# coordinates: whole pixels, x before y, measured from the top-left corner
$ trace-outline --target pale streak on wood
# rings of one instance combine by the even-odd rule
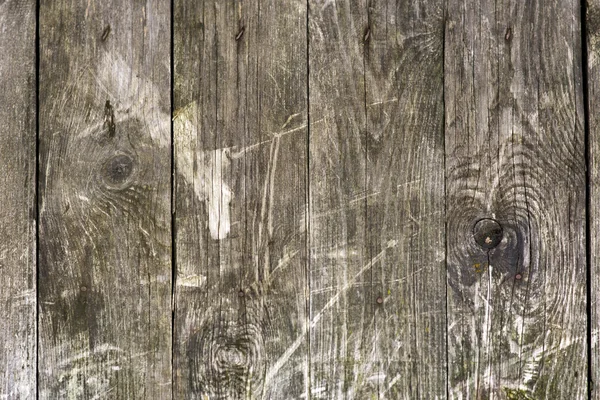
[[[35,186],[36,144],[35,73],[35,1],[27,0],[9,0],[0,2],[0,88],[0,217],[0,399],[36,399],[36,244],[35,240],[36,224]]]
[[[205,201],[208,207],[209,229],[212,239],[225,239],[230,232],[231,224],[229,213],[229,207],[234,194],[225,179],[232,159],[237,159],[246,155],[247,151],[258,150],[261,146],[270,145],[276,160],[279,147],[279,139],[289,134],[303,132],[307,128],[306,124],[284,131],[291,121],[300,114],[290,115],[279,132],[272,133],[272,139],[248,145],[240,149],[236,147],[228,147],[205,152],[196,151],[195,139],[198,135],[199,123],[196,118],[198,112],[197,103],[195,101],[175,111],[174,122],[174,128],[178,133],[175,138],[177,151],[176,163],[180,175],[188,185],[193,186],[198,201]],[[263,204],[272,204],[274,192],[268,190],[273,184],[276,173],[268,173],[270,177],[268,184],[264,186],[263,196],[270,193],[269,202],[263,197]],[[203,167],[194,169],[194,163]],[[270,227],[272,235],[272,222]]]
[[[68,1],[43,0],[40,4],[40,179],[39,310],[39,399],[171,398],[171,321],[170,106],[169,102],[170,80],[169,50],[170,14],[169,2],[123,1],[112,3],[73,4]]]
[[[98,86],[99,91],[108,98],[119,99],[114,111],[120,115],[115,122],[122,122],[133,115],[137,118],[147,120],[150,137],[155,144],[160,147],[170,147],[170,129],[169,113],[160,108],[156,99],[161,99],[161,93],[157,84],[147,77],[137,75],[133,72],[131,64],[126,61],[122,55],[111,53],[101,53],[99,57],[98,66],[92,67],[88,66],[83,74],[87,72],[92,76]],[[87,129],[76,133],[80,135],[89,135],[101,128],[104,122],[102,121],[97,124],[90,125]],[[60,106],[65,107],[66,103]]]
[[[176,159],[177,169],[188,185],[192,186],[199,201],[205,201],[208,209],[208,226],[212,239],[226,239],[231,229],[231,222],[229,209],[233,193],[227,182],[229,171],[230,161],[232,157],[230,148],[226,148],[196,152],[195,140],[198,135],[198,123],[195,119],[198,111],[197,102],[193,102],[176,112],[174,119],[174,130],[178,133],[175,137],[176,143]],[[194,164],[200,167],[194,168]]]
[[[451,0],[447,4],[445,43],[445,70],[448,308],[448,358],[450,398],[522,398],[585,399],[587,394],[585,283],[585,150],[580,58],[580,6],[578,1],[547,2],[543,1],[520,2],[460,1]],[[479,218],[495,218],[503,227],[503,239],[493,250],[485,250],[473,240],[473,227]]]

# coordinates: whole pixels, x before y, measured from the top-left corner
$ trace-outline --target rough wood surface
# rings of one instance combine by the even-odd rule
[[[214,1],[176,0],[175,5],[175,43],[174,131],[176,178],[176,281],[174,359],[175,399],[233,399],[238,398],[289,399],[302,397],[307,382],[306,309],[306,145],[307,141],[306,56],[306,3],[302,1]]]
[[[589,325],[591,336],[591,366],[590,386],[592,399],[600,399],[600,347],[598,343],[600,328],[600,211],[600,78],[600,0],[587,0],[586,18],[587,38],[587,64],[582,67],[587,69],[589,124],[588,152],[589,156],[589,208],[588,213],[589,217],[590,251],[590,279],[588,283],[590,291],[590,317]]]
[[[35,242],[36,222],[35,185],[36,145],[36,113],[35,98],[36,88],[35,65],[35,0],[8,0],[0,3],[0,99],[0,306],[0,395],[0,399],[34,399],[36,395],[36,270]]]
[[[65,0],[42,0],[40,6],[40,139],[39,323],[39,399],[169,399],[171,395],[171,304],[170,123],[170,3],[163,1],[74,2]]]
[[[367,258],[366,223],[366,154],[364,141],[366,125],[364,72],[365,66],[363,38],[368,21],[366,0],[333,2],[309,1],[309,93],[310,115],[309,182],[310,186],[309,219],[310,355],[310,387],[312,396],[329,399],[340,398],[360,398],[369,399],[377,396],[379,366],[373,359],[372,354],[377,347],[374,340],[374,317],[376,297],[372,289],[372,263]]]
[[[366,220],[367,260],[372,263],[372,292],[376,299],[374,323],[376,348],[371,357],[379,364],[375,375],[378,382],[378,399],[433,399],[446,397],[446,292],[444,202],[443,42],[444,26],[444,1],[371,1],[368,16],[368,30],[363,39],[365,43],[365,103],[367,120],[364,138],[366,157]]]
[[[592,381],[600,382],[599,309],[600,294],[599,141],[600,117],[600,0],[413,0],[117,0],[105,1],[39,0],[39,74],[36,78],[36,1],[0,0],[0,372],[0,399],[583,399],[600,397]],[[591,270],[586,270],[586,222],[590,231]],[[586,149],[584,94],[588,93],[589,143]],[[591,186],[586,193],[586,158]],[[40,104],[36,113],[36,79]],[[582,22],[588,29],[582,43]]]
[[[462,1],[449,0],[445,38],[445,70],[448,308],[449,398],[584,399],[587,395],[584,116],[581,79],[580,4],[576,1],[530,1],[526,2]],[[481,218],[492,218],[500,224],[501,231],[490,220],[474,226]]]
[[[443,143],[443,2],[425,1],[410,3],[351,1],[331,2],[311,1],[309,6],[310,114],[310,197],[311,391],[316,398],[442,398],[446,391],[444,228]]]

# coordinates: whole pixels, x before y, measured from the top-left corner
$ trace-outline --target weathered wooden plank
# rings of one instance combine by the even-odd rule
[[[373,296],[377,296],[374,321],[376,350],[371,356],[379,364],[377,373],[372,376],[378,381],[379,398],[400,399],[440,399],[446,397],[446,291],[444,201],[444,155],[443,82],[444,2],[428,0],[402,2],[388,1],[371,1],[368,16],[368,32],[365,36],[365,73],[366,127],[364,139],[366,154],[366,224],[367,260],[373,260],[372,274]]]
[[[311,363],[312,393],[321,398],[442,398],[446,391],[444,230],[443,135],[443,10],[441,2],[415,2],[411,3],[347,1],[325,3],[314,1],[310,3],[310,135]]]
[[[365,50],[363,41],[368,23],[367,2],[362,0],[333,2],[310,0],[309,5],[309,99],[310,111],[309,182],[309,249],[310,325],[310,388],[312,396],[323,398],[358,398],[369,399],[378,394],[377,382],[368,379],[378,373],[378,365],[373,361],[372,352],[376,347],[374,340],[374,309],[376,297],[372,290],[371,273],[372,264],[367,260],[365,206],[367,196],[365,136],[366,123],[364,74],[365,68]]]
[[[170,3],[163,1],[74,2],[65,0],[42,0],[40,6],[40,172],[39,291],[40,305],[39,328],[39,397],[45,399],[90,399],[95,398],[167,399],[171,397],[171,297],[170,128]]]
[[[34,399],[36,394],[36,245],[35,239],[36,225],[35,178],[36,152],[36,124],[35,31],[36,27],[35,1],[8,0],[0,4],[0,78],[0,169],[0,340],[2,344],[0,352],[0,399]]]
[[[589,282],[590,297],[589,301],[590,311],[590,319],[588,323],[591,335],[589,344],[591,352],[591,368],[590,385],[592,399],[600,399],[600,347],[598,343],[600,328],[600,310],[599,306],[600,298],[600,194],[598,190],[600,186],[600,174],[599,170],[600,160],[600,46],[600,0],[586,0],[586,30],[586,56],[584,60],[587,64],[583,66],[587,73],[587,90],[588,124],[589,134],[588,141],[589,207],[588,211],[589,221],[590,258],[589,263],[590,267]]]
[[[587,393],[586,328],[585,185],[584,113],[582,105],[580,31],[580,9],[578,1],[452,1],[448,2],[445,42],[445,76],[448,300],[449,393],[451,398],[521,398],[584,399]]]
[[[307,370],[306,351],[306,167],[307,115],[306,74],[306,5],[304,1],[210,1],[176,0],[175,5],[175,60],[174,124],[176,183],[176,250],[177,258],[174,363],[175,398],[209,398],[214,399],[259,398],[282,399],[299,398],[305,390]]]

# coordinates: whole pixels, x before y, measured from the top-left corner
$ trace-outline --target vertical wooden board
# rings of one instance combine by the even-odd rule
[[[299,398],[304,392],[308,373],[306,355],[306,168],[307,112],[306,85],[306,4],[302,1],[205,1],[177,0],[175,4],[175,60],[174,125],[176,180],[176,281],[174,359],[175,398],[268,398],[277,399]]]
[[[39,330],[39,395],[41,399],[95,399],[100,398],[167,399],[171,397],[171,255],[170,175],[170,3],[163,1],[74,2],[65,0],[42,0],[40,6],[40,135]]]
[[[600,194],[597,190],[600,186],[600,82],[600,1],[594,0],[586,0],[586,20],[587,50],[587,65],[583,65],[587,72],[589,131],[588,145],[589,165],[589,229],[591,249],[589,264],[590,264],[590,279],[589,284],[590,296],[590,320],[588,321],[591,335],[589,344],[591,352],[591,374],[590,378],[591,398],[600,400],[600,389],[598,385],[600,381],[600,347],[598,343],[600,328],[600,311],[599,306],[600,294]]]
[[[310,344],[310,388],[312,397],[329,399],[360,398],[371,398],[378,395],[378,380],[379,366],[375,360],[377,348],[374,338],[374,311],[376,296],[372,289],[372,268],[379,258],[368,260],[366,233],[367,177],[366,173],[365,40],[368,23],[368,4],[364,0],[329,2],[310,0],[309,5],[309,102],[310,108],[309,187],[309,230]]]
[[[368,30],[365,36],[365,71],[366,131],[364,139],[366,154],[366,226],[367,260],[372,260],[372,296],[368,301],[375,306],[374,349],[370,356],[378,365],[367,378],[377,384],[379,399],[440,399],[446,397],[446,292],[444,198],[444,155],[443,84],[444,2],[423,0],[414,2],[371,1],[368,16]]]
[[[0,353],[0,399],[34,399],[36,394],[36,266],[35,249],[36,214],[35,193],[36,135],[35,24],[35,1],[4,1],[0,5],[0,51],[3,56],[0,62],[0,128],[0,215],[0,339],[2,346]]]
[[[421,3],[400,5],[390,2],[351,2],[327,3],[315,2],[311,4],[309,32],[311,134],[310,138],[311,358],[312,393],[325,398],[433,398],[445,395],[446,388],[444,231],[443,140],[442,72],[443,12],[441,4]]]
[[[449,398],[524,398],[584,399],[587,393],[586,327],[585,188],[585,156],[580,58],[580,9],[577,1],[448,1],[445,40],[445,80],[446,146]]]

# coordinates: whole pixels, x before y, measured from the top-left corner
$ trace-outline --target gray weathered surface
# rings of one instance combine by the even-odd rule
[[[325,2],[311,1],[309,18],[310,100],[310,217],[311,361],[312,393],[319,398],[433,398],[445,396],[446,388],[444,229],[443,142],[443,3],[422,1],[409,4],[357,1]]]
[[[36,150],[35,65],[35,0],[10,0],[0,3],[0,105],[0,344],[0,399],[35,399],[36,390],[36,290],[35,235],[36,226],[35,181]]]
[[[556,1],[506,2],[449,0],[445,39],[445,72],[448,306],[449,394],[453,398],[584,399],[587,395],[586,319],[585,197],[584,116],[581,79],[580,4],[576,1]],[[503,240],[492,250],[483,249],[473,240],[473,227],[478,218],[495,218],[503,227]]]
[[[170,64],[169,60],[170,4],[163,1],[74,2],[63,0],[42,0],[40,12],[40,172],[39,291],[40,305],[39,328],[39,394],[41,399],[96,399],[100,398],[141,399],[169,399],[171,395],[171,305],[170,126]]]
[[[314,396],[328,399],[341,398],[372,398],[378,395],[377,381],[373,382],[370,378],[378,374],[378,364],[373,360],[372,351],[376,349],[374,322],[375,295],[372,289],[371,264],[367,258],[366,223],[366,183],[364,135],[366,127],[365,109],[364,60],[363,36],[367,25],[367,5],[364,0],[333,2],[309,1],[309,52],[310,152],[309,172],[310,194],[309,210],[310,246],[309,280],[310,292],[310,355],[311,391]]]
[[[590,260],[590,297],[591,318],[589,322],[591,330],[591,378],[593,391],[591,398],[600,400],[600,347],[598,343],[600,328],[600,198],[600,66],[600,0],[588,0],[586,20],[587,26],[587,65],[582,68],[587,68],[588,84],[589,130],[589,186],[589,219],[591,249]]]
[[[367,259],[373,262],[372,273],[373,296],[382,296],[383,304],[375,307],[376,361],[379,365],[379,399],[433,399],[446,397],[446,289],[444,211],[444,174],[443,65],[444,1],[426,0],[397,2],[389,1],[371,2],[369,14],[369,34],[365,44],[365,79],[367,123],[365,133],[366,169],[367,180],[366,217]]]
[[[142,0],[84,1],[40,0],[39,161],[36,183],[35,1],[0,0],[0,344],[0,399],[70,399],[585,399],[588,395],[588,371],[599,382],[600,220],[599,165],[600,0],[587,2],[587,59],[582,52],[580,0],[527,1],[455,0],[174,0],[174,37],[171,39],[171,2]],[[583,71],[589,74],[589,121],[591,280],[586,282],[586,182]],[[174,71],[171,77],[170,50],[174,52]],[[586,284],[592,293],[586,304]]]
[[[175,5],[175,61],[174,113],[176,228],[176,277],[174,359],[174,397],[179,399],[298,398],[304,393],[307,380],[306,311],[306,143],[307,139],[306,58],[306,5],[304,1],[214,1],[176,0]]]

